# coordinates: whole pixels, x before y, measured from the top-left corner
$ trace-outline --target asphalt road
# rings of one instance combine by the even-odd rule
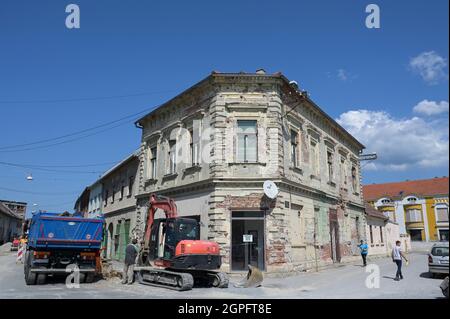
[[[293,299],[297,298],[340,299],[354,298],[359,299],[375,299],[379,298],[398,299],[434,299],[443,297],[439,287],[442,279],[432,279],[427,272],[427,258],[425,253],[412,253],[410,257],[410,265],[404,268],[405,279],[399,282],[394,281],[395,266],[389,258],[369,260],[369,264],[378,265],[379,275],[369,273],[360,265],[344,265],[314,273],[306,273],[286,278],[267,278],[264,282],[263,287],[250,289],[236,288],[232,285],[227,289],[205,288],[196,288],[188,292],[178,292],[166,289],[146,286],[137,284],[123,286],[118,279],[106,280],[100,280],[92,284],[83,284],[77,289],[66,288],[64,279],[54,280],[43,286],[26,286],[24,282],[23,265],[15,263],[15,256],[11,254],[0,255],[0,298],[5,299],[49,298],[54,299],[66,298],[77,299],[148,299],[162,298],[167,299],[211,298],[230,299],[241,299],[280,298]],[[377,280],[371,282],[374,288],[367,288],[366,283],[369,274],[379,279],[379,288],[376,287]],[[231,283],[237,283],[240,279],[232,278]]]

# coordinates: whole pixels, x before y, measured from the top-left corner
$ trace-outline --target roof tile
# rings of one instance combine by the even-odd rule
[[[447,195],[449,194],[449,177],[443,177],[441,178],[418,180],[390,183],[365,185],[363,187],[363,192],[365,201],[371,201],[379,199],[383,197],[396,198],[404,197],[410,195],[424,196]]]

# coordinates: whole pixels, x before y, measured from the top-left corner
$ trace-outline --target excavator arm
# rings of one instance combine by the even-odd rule
[[[156,212],[159,208],[164,211],[166,218],[174,218],[178,217],[177,207],[173,199],[161,196],[157,196],[156,194],[151,194],[149,202],[149,208],[147,217],[146,228],[144,238],[144,249],[148,249],[150,241],[152,228],[154,221]]]

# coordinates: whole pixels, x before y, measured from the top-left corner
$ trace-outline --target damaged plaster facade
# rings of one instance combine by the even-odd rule
[[[268,75],[262,69],[256,73],[214,73],[136,122],[142,131],[137,202],[136,233],[142,236],[149,195],[153,193],[172,197],[176,201],[180,216],[197,217],[201,223],[201,239],[217,241],[222,249],[224,271],[243,271],[247,263],[252,263],[268,272],[304,271],[318,269],[329,264],[349,261],[359,257],[357,245],[360,239],[365,239],[365,220],[360,181],[359,155],[364,147],[308,98],[306,92],[301,92],[280,73]],[[264,195],[263,182],[271,179],[279,188],[279,195],[274,201]],[[189,150],[188,161],[174,163],[174,150],[179,146]],[[243,242],[242,235],[250,234],[252,242]],[[242,137],[242,125],[248,129],[248,134]],[[181,129],[189,133],[187,138],[180,134]],[[256,145],[248,144],[248,139]]]

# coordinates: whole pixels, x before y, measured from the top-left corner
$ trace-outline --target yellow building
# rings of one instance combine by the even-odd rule
[[[400,234],[407,234],[415,241],[448,241],[449,237],[449,181],[448,177],[390,183],[365,185],[363,188],[363,195],[365,200],[374,207],[385,214],[390,220],[399,224],[400,230]]]

